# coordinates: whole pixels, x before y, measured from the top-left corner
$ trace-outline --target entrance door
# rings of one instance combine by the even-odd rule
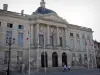
[[[45,52],[46,53],[42,52],[41,57],[41,67],[48,67],[48,64],[47,53]]]
[[[52,66],[54,67],[58,67],[58,56],[56,52],[53,52],[52,55]]]
[[[62,67],[64,63],[67,67],[67,57],[66,53],[62,53]]]

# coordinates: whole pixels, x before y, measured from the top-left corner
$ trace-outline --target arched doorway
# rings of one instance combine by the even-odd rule
[[[41,67],[48,67],[48,58],[47,60],[48,57],[46,52],[42,52],[41,55]]]
[[[58,67],[58,56],[56,52],[53,52],[52,55],[52,66],[54,67]]]
[[[64,63],[67,67],[67,56],[65,52],[63,52],[62,55],[62,67],[63,65]]]

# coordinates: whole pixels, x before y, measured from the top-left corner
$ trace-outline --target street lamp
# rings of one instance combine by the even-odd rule
[[[10,38],[6,38],[6,44],[8,44],[9,48],[9,57],[8,64],[7,75],[10,75],[10,71],[9,73],[10,69],[10,65],[11,53],[11,45],[15,43],[15,38],[12,39],[11,36]]]

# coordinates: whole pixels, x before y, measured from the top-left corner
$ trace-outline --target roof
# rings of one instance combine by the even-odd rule
[[[36,13],[43,14],[56,13],[55,11],[45,8],[41,7],[39,7],[36,11]]]

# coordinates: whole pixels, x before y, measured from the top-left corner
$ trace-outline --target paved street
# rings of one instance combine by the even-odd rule
[[[70,71],[64,72],[60,72],[48,73],[44,74],[46,73],[33,73],[30,75],[100,75],[100,69],[84,69],[82,70],[71,71],[69,72]],[[10,75],[28,75],[26,74],[18,74],[14,72],[14,73]]]

